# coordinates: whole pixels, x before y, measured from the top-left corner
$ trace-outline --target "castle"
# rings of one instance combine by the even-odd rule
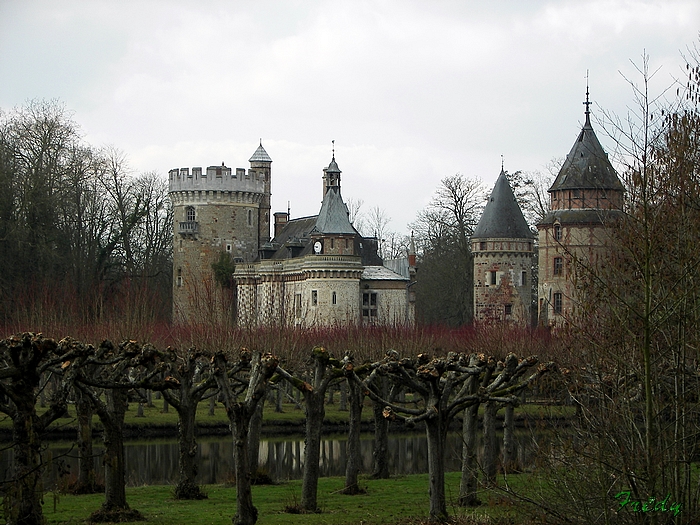
[[[537,225],[537,237],[530,231],[503,171],[498,178],[479,222],[471,238],[474,258],[474,302],[475,322],[508,322],[529,327],[533,318],[532,283],[533,271],[537,271],[537,290],[536,317],[541,326],[560,326],[574,313],[577,301],[572,261],[594,269],[601,256],[606,240],[606,226],[620,215],[624,196],[624,188],[595,134],[590,121],[590,103],[586,92],[585,123],[549,191],[550,197],[550,211]],[[538,258],[537,269],[533,269],[534,241],[538,242]]]
[[[169,193],[173,204],[175,241],[173,259],[174,266],[173,317],[176,322],[231,321],[240,326],[330,326],[352,324],[412,324],[415,318],[414,297],[411,287],[415,274],[415,253],[410,253],[402,274],[386,267],[377,253],[377,240],[361,236],[350,222],[347,208],[341,196],[341,173],[334,155],[328,167],[323,169],[323,200],[318,215],[291,219],[288,212],[274,213],[274,238],[270,239],[270,189],[272,160],[261,144],[250,159],[250,169],[232,169],[225,166],[174,169],[169,171]]]
[[[173,317],[176,322],[231,321],[240,326],[328,326],[352,324],[413,324],[415,317],[415,249],[411,249],[399,272],[386,266],[377,253],[377,239],[362,237],[350,222],[348,210],[341,196],[341,172],[334,156],[323,172],[323,200],[318,215],[291,219],[288,211],[274,213],[274,238],[270,238],[271,159],[261,143],[250,159],[250,169],[217,166],[174,169],[169,171],[169,192],[174,212],[174,250]],[[529,327],[536,318],[541,325],[560,326],[574,312],[577,301],[572,261],[595,266],[605,245],[606,223],[619,215],[625,190],[598,140],[590,122],[590,104],[586,93],[585,123],[549,191],[551,210],[538,224],[536,236],[526,222],[502,168],[470,243],[474,262],[474,321],[483,323],[506,322]]]

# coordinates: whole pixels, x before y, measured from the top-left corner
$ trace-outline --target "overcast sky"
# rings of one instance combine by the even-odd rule
[[[392,218],[389,229],[405,233],[418,211],[426,206],[442,178],[457,173],[482,179],[489,190],[500,170],[503,154],[506,170],[543,171],[550,160],[568,154],[582,123],[588,69],[593,113],[603,109],[624,115],[633,97],[621,73],[636,79],[630,59],[639,62],[646,49],[652,68],[662,67],[653,84],[660,89],[683,75],[681,54],[698,40],[700,5],[699,1],[435,1],[388,0],[362,1],[198,1],[155,0],[121,1],[0,0],[0,108],[6,110],[36,98],[60,98],[73,113],[89,144],[113,145],[127,153],[134,172],[154,170],[166,176],[169,168],[225,164],[245,168],[260,139],[272,159],[273,211],[285,210],[289,200],[293,217],[317,214],[320,205],[322,168],[330,163],[332,139],[342,176],[343,197],[363,200],[365,212],[378,205]],[[598,133],[607,150],[613,143]]]

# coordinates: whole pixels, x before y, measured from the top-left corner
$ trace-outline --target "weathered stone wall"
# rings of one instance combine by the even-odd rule
[[[533,241],[529,239],[488,239],[473,242],[472,247],[474,258],[474,321],[487,322],[509,321],[522,326],[528,326],[532,320],[530,316],[532,295],[532,264],[534,253]],[[493,280],[493,272],[495,272],[495,284]],[[510,307],[510,314],[506,309]]]

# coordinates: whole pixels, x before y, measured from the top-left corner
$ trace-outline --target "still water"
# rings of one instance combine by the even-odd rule
[[[146,441],[131,441],[125,443],[127,482],[129,486],[175,484],[178,477],[178,447],[176,439]],[[302,476],[304,449],[303,438],[286,437],[263,439],[260,444],[259,455],[259,467],[274,480],[298,479]],[[231,438],[213,437],[202,437],[198,442],[199,483],[216,484],[230,481],[233,470],[233,444]],[[389,462],[391,475],[423,473],[428,472],[426,435],[420,433],[389,436]],[[73,479],[78,469],[77,452],[70,443],[51,443],[45,451],[44,458],[48,465],[45,486],[47,490],[60,483],[62,473],[64,482]],[[343,476],[345,472],[347,438],[343,436],[328,436],[321,442],[321,476]],[[446,450],[446,470],[459,470],[462,442],[460,433],[452,433],[448,435]],[[528,432],[516,433],[519,464],[531,466],[534,457],[533,436]],[[362,473],[372,472],[373,435],[368,434],[361,440],[361,451],[363,462]],[[0,455],[0,479],[6,479],[11,473],[12,451],[3,446]],[[95,443],[95,465],[97,472],[101,472],[101,444]]]

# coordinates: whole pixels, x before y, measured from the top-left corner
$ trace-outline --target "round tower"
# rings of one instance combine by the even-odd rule
[[[479,222],[471,238],[474,261],[474,321],[479,322],[509,322],[528,327],[531,323],[532,281],[532,267],[534,252],[533,236],[513,193],[505,173],[502,169]]]
[[[607,224],[620,217],[624,196],[624,188],[595,134],[590,121],[589,94],[587,90],[585,105],[585,122],[574,144],[549,191],[551,198],[551,210],[537,226],[539,243],[538,288],[538,307],[539,323],[543,325],[560,325],[574,313],[577,301],[571,260],[576,259],[581,264],[594,268],[605,245]]]
[[[257,258],[261,240],[269,241],[270,171],[271,160],[261,145],[251,159],[251,169],[229,168],[223,163],[219,166],[211,166],[204,170],[200,167],[173,169],[169,171],[169,194],[173,207],[173,275],[173,321],[178,322],[201,322],[207,320],[226,320],[231,314],[234,301],[233,292],[226,280],[226,272],[232,272],[236,263],[252,262]],[[217,279],[212,265],[216,265],[219,270]]]

